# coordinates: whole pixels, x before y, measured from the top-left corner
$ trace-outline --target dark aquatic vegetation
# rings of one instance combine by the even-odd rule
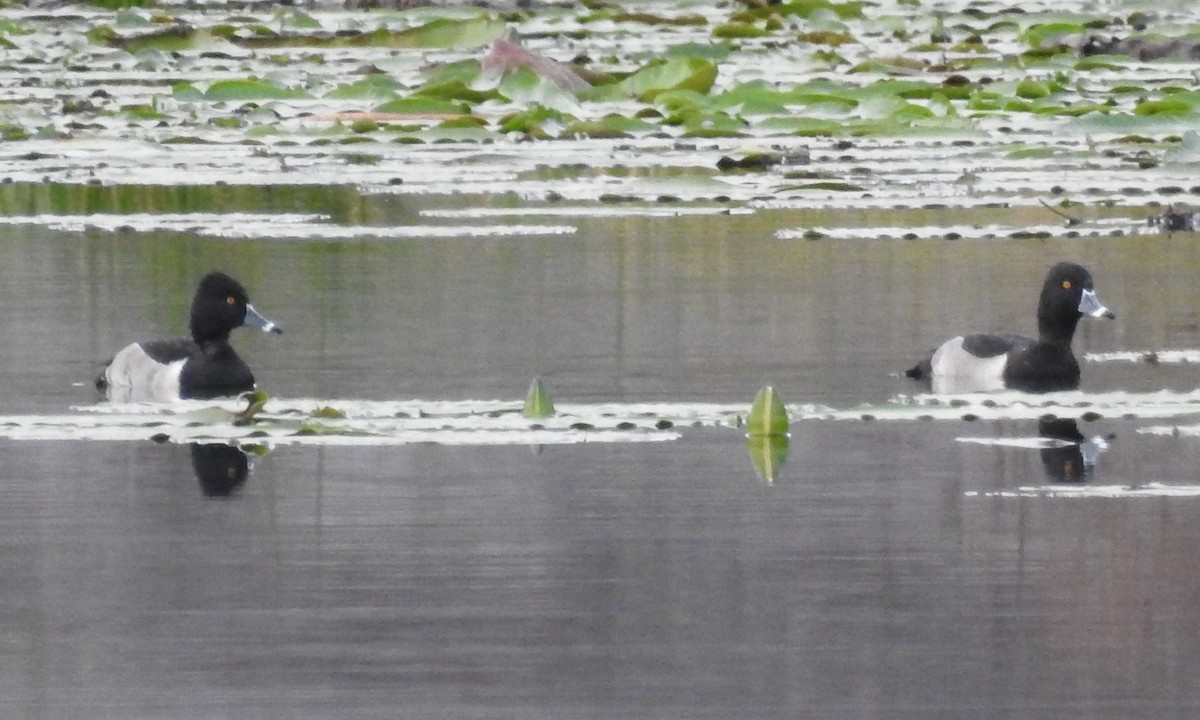
[[[233,395],[255,389],[253,373],[228,342],[233,329],[243,326],[252,327],[268,333],[281,333],[282,329],[253,309],[243,285],[222,272],[211,272],[201,280],[192,302],[190,324],[191,339],[184,338],[134,343],[119,351],[96,382],[98,388],[105,390],[109,399],[118,402],[158,402],[176,399],[207,399]]]
[[[1078,320],[1085,315],[1115,319],[1114,314],[1100,302],[1094,291],[1092,277],[1086,269],[1074,263],[1062,262],[1051,267],[1044,284],[1037,311],[1039,335],[1037,339],[1017,335],[975,334],[955,337],[939,346],[930,356],[905,372],[907,377],[929,382],[935,393],[973,392],[1008,389],[1030,392],[1046,392],[1077,389],[1080,379],[1080,367],[1070,348]]]

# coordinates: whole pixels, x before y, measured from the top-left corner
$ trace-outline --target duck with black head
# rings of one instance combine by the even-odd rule
[[[105,390],[108,398],[115,402],[163,402],[179,399],[207,399],[235,395],[255,388],[255,379],[250,369],[229,343],[230,334],[236,327],[247,326],[269,333],[283,333],[279,327],[254,309],[243,286],[236,280],[222,272],[211,272],[201,279],[191,305],[190,326],[191,337],[133,343],[119,351],[96,382],[98,388]]]
[[[1038,393],[1077,389],[1080,382],[1080,367],[1072,352],[1071,345],[1079,319],[1086,315],[1099,318],[1115,318],[1115,314],[1102,304],[1095,293],[1092,276],[1083,266],[1069,262],[1060,262],[1051,267],[1044,282],[1037,311],[1038,335],[1036,339],[1018,335],[977,333],[953,338],[940,345],[931,355],[905,372],[906,376],[929,383],[934,393],[980,392],[1007,389]]]

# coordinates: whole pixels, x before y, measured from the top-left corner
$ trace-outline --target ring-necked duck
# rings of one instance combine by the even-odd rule
[[[1078,320],[1084,315],[1108,318],[1116,318],[1097,298],[1090,273],[1080,265],[1061,261],[1051,268],[1045,280],[1037,312],[1039,335],[1037,339],[1014,335],[975,334],[956,337],[939,346],[931,356],[905,372],[908,377],[930,381],[933,392],[946,393],[1012,389],[1030,392],[1044,392],[1076,389],[1080,380],[1080,367],[1071,350],[1071,344]]]
[[[252,372],[229,344],[231,330],[243,325],[274,333],[283,332],[277,325],[260,314],[250,305],[246,291],[240,283],[222,272],[212,272],[202,278],[192,301],[190,323],[191,339],[184,338],[134,343],[118,352],[97,382],[97,388],[106,389],[109,399],[118,402],[166,401],[176,399],[206,399],[233,395],[253,389],[255,382]]]

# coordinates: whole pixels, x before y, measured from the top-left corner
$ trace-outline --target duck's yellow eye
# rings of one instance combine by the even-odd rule
[[[1069,289],[1073,286],[1072,285],[1071,281],[1065,279],[1062,283],[1062,287],[1065,289]]]
[[[226,299],[227,304],[232,306],[236,304],[236,301],[234,297],[230,296]]]

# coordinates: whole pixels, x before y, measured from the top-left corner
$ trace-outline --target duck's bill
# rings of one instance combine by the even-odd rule
[[[1078,309],[1081,313],[1095,317],[1113,319],[1116,315],[1101,303],[1093,290],[1086,289],[1082,291],[1080,303]]]
[[[279,326],[256,311],[251,305],[247,304],[244,324],[249,327],[257,328],[264,332],[281,334],[282,330]]]

